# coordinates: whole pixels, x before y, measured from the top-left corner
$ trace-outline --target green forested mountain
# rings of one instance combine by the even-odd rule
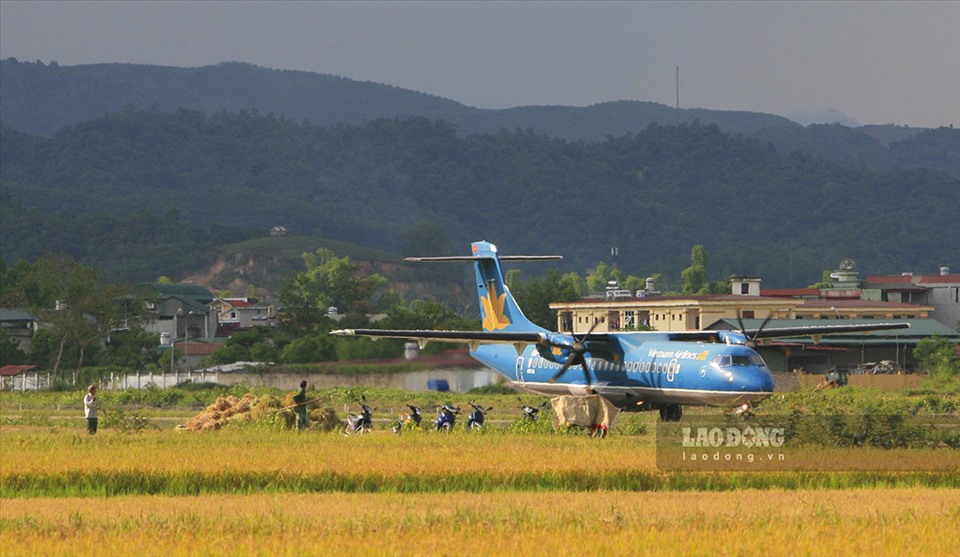
[[[320,126],[252,112],[206,114],[193,111],[125,111],[68,127],[52,138],[23,134],[4,124],[0,134],[0,247],[7,263],[55,251],[73,254],[86,264],[100,265],[129,280],[152,280],[160,273],[176,278],[216,256],[219,245],[263,235],[270,226],[282,225],[292,232],[365,245],[395,253],[404,250],[404,236],[424,223],[433,223],[463,250],[469,241],[482,239],[498,243],[505,253],[564,254],[563,270],[581,271],[608,257],[610,246],[619,247],[618,265],[634,276],[662,273],[668,284],[688,265],[691,246],[702,243],[710,255],[711,280],[738,273],[761,275],[768,286],[806,285],[820,280],[821,272],[849,256],[867,273],[930,272],[942,264],[959,267],[955,239],[960,237],[960,180],[941,171],[922,169],[883,172],[841,165],[740,135],[728,135],[715,125],[649,126],[639,132],[590,143],[552,138],[526,131],[459,136],[453,124],[421,118],[372,120],[359,125]],[[949,141],[956,141],[958,130],[933,130]]]
[[[901,131],[902,139],[883,142],[880,138],[898,135],[895,128],[884,133],[874,129],[853,129],[834,124],[830,125],[812,125],[805,128],[769,128],[755,132],[751,137],[761,141],[768,141],[782,151],[796,151],[834,161],[847,166],[885,171],[924,168],[941,170],[955,177],[960,177],[960,133],[950,128],[943,128],[903,133],[906,129]]]

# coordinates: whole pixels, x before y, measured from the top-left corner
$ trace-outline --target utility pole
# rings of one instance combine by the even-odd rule
[[[676,101],[675,110],[676,120],[676,124],[679,128],[680,123],[679,104],[679,65],[676,65]]]

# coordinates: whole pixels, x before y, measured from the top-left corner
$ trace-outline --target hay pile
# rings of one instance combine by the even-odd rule
[[[251,420],[251,410],[257,402],[256,397],[251,393],[247,393],[241,398],[230,396],[219,398],[187,423],[187,428],[196,431],[217,430],[229,423]]]
[[[329,407],[323,408],[317,408],[309,411],[308,416],[311,428],[319,429],[323,431],[329,431],[338,430],[343,427],[343,424],[333,409]]]
[[[186,429],[194,431],[204,431],[217,430],[228,424],[254,422],[276,424],[288,430],[296,427],[296,416],[293,409],[296,403],[292,400],[295,393],[289,393],[282,401],[276,397],[268,395],[258,398],[250,392],[239,398],[234,396],[220,397],[186,424]],[[315,399],[307,402],[309,428],[325,431],[330,431],[342,425],[333,408],[321,408],[319,401]]]

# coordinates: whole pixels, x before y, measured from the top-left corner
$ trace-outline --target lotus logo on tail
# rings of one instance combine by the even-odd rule
[[[500,330],[505,328],[511,324],[510,320],[504,314],[504,307],[506,298],[506,294],[501,294],[494,299],[496,291],[493,281],[489,281],[487,287],[488,292],[487,296],[481,297],[484,312],[483,325],[484,330]]]

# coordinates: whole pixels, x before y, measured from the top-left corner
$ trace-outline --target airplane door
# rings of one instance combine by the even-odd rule
[[[524,358],[522,355],[517,357],[516,364],[516,381],[522,384],[524,381]]]

